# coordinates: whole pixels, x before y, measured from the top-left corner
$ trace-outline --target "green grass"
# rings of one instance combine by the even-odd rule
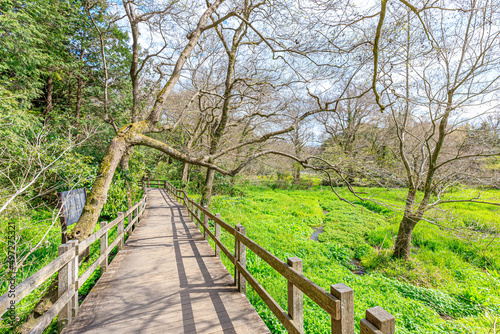
[[[327,188],[316,187],[311,190],[280,190],[257,186],[245,186],[241,197],[215,196],[211,204],[211,211],[220,213],[227,223],[245,225],[248,236],[283,260],[296,255],[304,261],[304,274],[328,291],[331,284],[344,283],[355,290],[355,315],[357,325],[367,308],[379,305],[396,316],[397,333],[492,333],[493,324],[500,321],[500,276],[498,270],[500,262],[500,243],[492,238],[478,239],[481,233],[459,234],[460,227],[470,226],[472,221],[484,231],[497,230],[500,225],[499,208],[468,203],[450,204],[447,212],[430,212],[431,217],[442,217],[439,222],[456,230],[452,231],[443,230],[432,224],[420,222],[414,232],[412,260],[408,262],[391,260],[390,255],[400,218],[399,211],[386,207],[401,205],[405,189],[392,191],[376,188],[357,189],[367,196],[376,196],[384,205],[360,201],[347,193],[345,189],[338,189],[342,195],[353,201],[354,206],[341,201]],[[250,252],[247,256],[249,270],[286,310],[286,281],[257,256]],[[307,297],[305,303],[305,330],[311,333],[329,333],[329,317]],[[273,333],[286,333],[284,329],[251,288],[248,297]],[[362,277],[353,273],[352,259],[360,260],[368,273]],[[324,225],[324,232],[317,243],[309,239],[313,231],[311,227]],[[234,249],[232,236],[223,233],[222,240],[230,249]],[[483,196],[493,199],[499,196],[500,191],[483,191]],[[453,198],[464,198],[466,194],[456,191]],[[226,267],[233,271],[231,263],[224,259]]]

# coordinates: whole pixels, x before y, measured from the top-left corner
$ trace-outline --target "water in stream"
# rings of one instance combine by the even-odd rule
[[[321,227],[313,227],[314,231],[314,232],[311,237],[310,239],[315,241],[319,241],[318,240],[319,233],[320,234],[324,232],[323,226],[319,226]]]

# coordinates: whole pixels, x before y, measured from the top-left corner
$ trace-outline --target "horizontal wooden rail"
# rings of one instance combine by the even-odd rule
[[[163,180],[147,180],[148,186],[164,187],[176,200],[183,204],[192,218],[202,228],[204,237],[208,236],[216,243],[215,256],[219,248],[235,267],[235,283],[240,291],[246,292],[246,281],[252,286],[254,290],[266,304],[289,333],[299,334],[304,333],[303,320],[303,300],[302,293],[306,295],[331,316],[331,322],[332,334],[354,334],[354,309],[353,290],[344,284],[337,284],[330,286],[331,294],[302,274],[302,261],[298,258],[289,258],[287,264],[246,236],[244,226],[231,226],[210,211],[190,198],[184,190],[175,188],[171,183]],[[246,267],[245,247],[250,250],[269,265],[288,281],[288,312],[281,307],[250,272]],[[360,321],[361,334],[394,334],[395,318],[379,306],[366,311],[366,318]],[[217,226],[224,228],[227,232],[234,236],[235,242],[235,254],[231,253],[220,240],[220,231]],[[216,226],[214,234],[209,228],[208,219],[212,220]]]
[[[14,303],[16,304],[37,288],[49,278],[51,277],[75,257],[75,250],[70,250],[59,256],[41,269],[16,286],[15,289],[15,296]],[[0,297],[0,316],[4,314],[11,305],[12,298],[10,298],[8,293],[6,293]]]
[[[52,321],[77,292],[75,285],[71,285],[64,294],[59,297],[57,301],[53,304],[51,308],[40,317],[35,325],[29,332],[29,334],[39,334],[44,332],[45,328],[49,326]]]
[[[101,228],[80,243],[75,240],[59,246],[60,255],[14,288],[15,296],[8,292],[0,297],[0,316],[4,314],[11,306],[16,304],[55,274],[59,272],[58,283],[59,296],[57,300],[47,312],[37,320],[36,324],[28,333],[33,334],[41,334],[59,314],[59,330],[63,329],[77,312],[78,308],[78,291],[98,267],[105,261],[107,269],[107,259],[112,250],[123,242],[125,235],[131,233],[133,227],[141,218],[146,207],[147,199],[146,192],[141,200],[124,213],[119,213],[118,217],[109,223],[103,223]],[[123,229],[105,250],[85,271],[82,275],[78,278],[78,258],[93,242],[100,241],[102,246],[103,237],[107,239],[108,233],[113,227],[123,225],[125,217],[129,217],[129,221],[125,229]],[[62,319],[63,314],[67,319]]]
[[[327,292],[311,280],[291,268],[291,266],[281,260],[260,246],[255,242],[249,238],[239,233],[236,233],[236,238],[283,276],[320,306],[336,320],[340,319],[340,300]]]

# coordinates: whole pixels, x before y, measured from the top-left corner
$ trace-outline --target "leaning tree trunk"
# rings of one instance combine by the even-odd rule
[[[124,136],[124,129],[121,129],[111,142],[107,152],[102,161],[94,183],[90,191],[80,218],[77,224],[70,234],[68,238],[83,240],[92,234],[99,216],[106,201],[108,191],[112,181],[116,168],[131,145],[128,144]]]
[[[411,243],[412,233],[414,228],[420,219],[415,216],[409,216],[405,215],[402,219],[400,225],[395,245],[394,253],[393,254],[393,258],[401,258],[407,260],[409,260],[411,253]]]
[[[203,193],[201,203],[202,201],[202,205],[209,205],[211,199],[212,193],[213,184],[215,172],[213,169],[209,168],[208,167],[207,171],[204,188],[203,189]]]

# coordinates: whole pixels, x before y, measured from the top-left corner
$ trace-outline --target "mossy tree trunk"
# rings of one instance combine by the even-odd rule
[[[202,201],[202,205],[204,205],[208,206],[210,202],[212,194],[214,177],[216,172],[212,169],[208,168],[207,170],[206,177],[203,190],[202,198],[201,203]]]

